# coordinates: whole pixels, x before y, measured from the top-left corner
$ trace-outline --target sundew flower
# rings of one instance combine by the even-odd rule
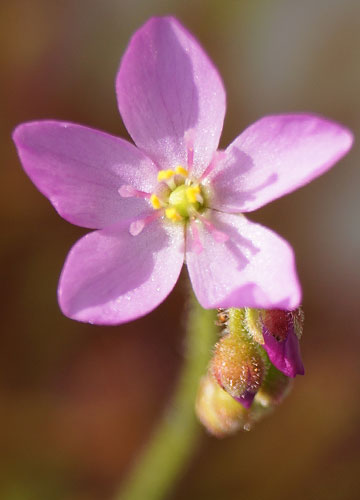
[[[161,303],[174,287],[185,259],[194,291],[201,305],[206,308],[248,307],[272,309],[294,309],[300,304],[301,296],[292,250],[288,243],[268,229],[249,221],[244,215],[307,183],[327,170],[350,149],[352,134],[342,126],[318,116],[302,114],[268,116],[251,125],[223,151],[217,151],[225,112],[225,91],[218,72],[196,40],[173,18],[152,18],[134,34],[123,57],[116,80],[116,90],[119,108],[124,123],[136,146],[122,139],[72,123],[41,121],[22,124],[14,131],[14,139],[24,168],[37,187],[51,202],[60,215],[71,223],[96,230],[78,241],[70,251],[61,274],[58,293],[61,309],[69,317],[90,323],[118,324],[143,316]]]

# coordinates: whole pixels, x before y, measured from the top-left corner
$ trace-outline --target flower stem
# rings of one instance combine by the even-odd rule
[[[175,393],[159,425],[136,464],[134,469],[118,494],[114,496],[114,500],[160,500],[166,498],[174,483],[180,476],[197,443],[199,426],[194,413],[194,403],[200,378],[205,372],[212,348],[216,340],[216,331],[214,311],[203,310],[192,294],[189,305],[185,351],[185,359]]]

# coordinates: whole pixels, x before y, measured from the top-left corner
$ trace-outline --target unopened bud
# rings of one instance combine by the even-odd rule
[[[294,377],[298,374],[304,374],[304,369],[301,358],[299,344],[299,339],[302,333],[304,317],[302,310],[300,308],[293,311],[255,309],[245,308],[245,325],[247,329],[256,341],[262,344],[267,353],[272,364],[285,375],[289,377]]]
[[[196,414],[201,422],[209,432],[217,437],[223,437],[231,435],[241,429],[248,429],[249,412],[238,402],[219,386],[209,373],[201,379],[195,406]]]
[[[229,309],[229,319],[227,325],[227,333],[219,341],[216,345],[211,363],[211,372],[221,387],[229,394],[247,408],[251,406],[253,400],[263,381],[267,368],[267,363],[266,356],[259,344],[252,340],[243,326],[244,311],[237,309]]]
[[[271,364],[261,387],[255,397],[250,410],[249,421],[249,427],[261,420],[274,410],[275,407],[282,402],[282,400],[289,394],[292,384],[292,380],[285,375],[272,365]]]
[[[265,407],[272,407],[280,404],[289,392],[292,384],[292,380],[277,369],[274,365],[270,365],[265,378],[261,387],[256,395],[255,400]]]

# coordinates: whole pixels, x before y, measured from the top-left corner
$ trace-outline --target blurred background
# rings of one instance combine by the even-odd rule
[[[151,15],[174,14],[197,36],[221,72],[227,91],[228,109],[221,146],[225,146],[249,124],[265,114],[295,111],[313,111],[344,123],[358,135],[360,131],[360,4],[358,0],[167,0],[2,0],[0,7],[1,114],[0,119],[1,180],[0,213],[3,237],[1,247],[0,427],[0,498],[6,500],[109,500],[149,436],[172,393],[183,358],[182,305],[185,297],[181,282],[163,305],[145,318],[121,327],[96,327],[74,322],[61,315],[56,300],[57,280],[69,248],[85,231],[62,220],[22,171],[9,134],[20,121],[48,118],[77,122],[128,138],[117,109],[113,83],[120,59],[132,33]],[[307,376],[297,378],[293,391],[276,412],[251,431],[218,441],[202,432],[201,443],[170,498],[174,500],[203,498],[234,500],[282,499],[356,499],[360,486],[360,371],[359,354],[360,244],[359,221],[360,151],[357,143],[351,152],[337,167],[308,186],[250,215],[252,219],[271,227],[291,242],[295,249],[300,277],[303,285],[306,322],[302,351]]]

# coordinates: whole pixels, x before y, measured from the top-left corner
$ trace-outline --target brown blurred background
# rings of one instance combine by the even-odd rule
[[[68,249],[85,231],[63,221],[23,173],[10,138],[11,130],[21,121],[48,118],[77,122],[124,137],[128,136],[118,114],[114,90],[114,79],[121,56],[133,31],[152,15],[173,13],[198,37],[218,67],[227,87],[228,109],[222,141],[224,147],[246,126],[264,114],[292,111],[314,111],[344,123],[358,135],[360,128],[360,4],[358,0],[204,0],[60,0],[2,0],[0,7],[0,45],[1,77],[0,150],[2,156],[0,210],[2,230],[1,259],[0,416],[0,499],[8,500],[109,500],[156,423],[173,390],[183,354],[181,315],[184,296],[181,284],[162,306],[145,318],[121,327],[94,327],[71,321],[60,314],[56,299],[57,280]],[[252,214],[250,218],[270,226],[293,243],[303,286],[306,326],[302,349],[307,376],[297,378],[293,392],[279,409],[251,432],[220,441],[203,434],[201,445],[170,499],[248,500],[271,499],[349,500],[358,498],[360,462],[360,366],[359,297],[360,273],[359,192],[360,188],[359,147],[355,148],[335,169],[305,188]]]

